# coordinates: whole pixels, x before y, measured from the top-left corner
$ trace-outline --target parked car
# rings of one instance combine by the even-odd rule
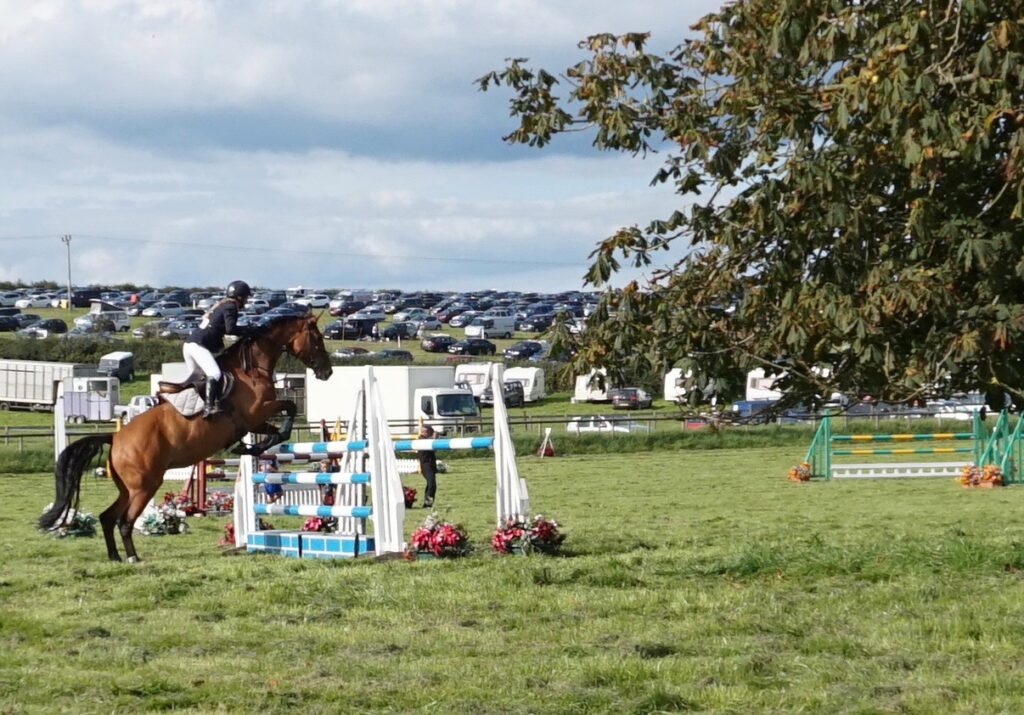
[[[308,305],[310,307],[316,309],[327,308],[331,300],[329,295],[321,293],[313,293],[300,297],[295,300],[296,303]]]
[[[331,353],[331,358],[346,360],[358,357],[368,357],[374,355],[373,351],[359,347],[342,347]]]
[[[98,341],[113,341],[114,332],[108,328],[112,328],[112,323],[107,323],[99,322],[94,325],[96,326],[75,324],[65,333],[58,336],[62,339],[88,339]]]
[[[517,328],[524,332],[542,332],[550,328],[554,321],[555,317],[555,313],[543,313],[528,317],[519,321]]]
[[[585,416],[575,417],[566,424],[566,432],[579,434],[586,433],[629,433],[635,431],[648,431],[645,426],[635,422],[629,421],[612,420],[602,415]]]
[[[454,337],[443,334],[425,336],[421,341],[420,345],[424,351],[433,353],[442,352],[447,352],[449,347],[458,341]]]
[[[307,315],[310,311],[310,306],[294,302],[285,302],[265,312],[261,317],[268,320],[278,316],[298,316]]]
[[[384,349],[376,352],[373,357],[380,360],[390,360],[407,362],[411,362],[414,360],[412,353],[406,350],[394,349]]]
[[[368,306],[349,315],[349,318],[359,320],[373,320],[379,322],[387,319],[387,315],[384,310],[376,306]]]
[[[175,338],[184,340],[198,327],[200,320],[194,317],[173,319],[162,329],[158,331],[158,336],[162,338]]]
[[[20,299],[24,297],[20,292],[12,291],[8,291],[6,292],[0,292],[0,307],[14,307],[16,302]]]
[[[507,407],[523,407],[525,404],[525,390],[522,382],[518,380],[508,380],[503,383],[503,396],[504,402]],[[494,399],[492,386],[489,383],[482,391],[480,397],[480,405],[493,405]]]
[[[50,302],[55,296],[50,293],[38,293],[29,296],[20,298],[15,301],[14,306],[20,309],[31,308],[41,308],[50,307]]]
[[[481,311],[473,310],[467,310],[451,318],[447,323],[452,327],[464,327],[470,323],[475,318],[481,314]]]
[[[506,348],[503,353],[504,357],[510,360],[525,360],[542,353],[546,350],[547,346],[546,341],[527,340],[521,340]]]
[[[631,387],[612,389],[609,395],[613,409],[640,409],[651,408],[652,404],[652,398],[650,394],[643,389]]]
[[[393,323],[379,330],[379,337],[384,340],[393,340],[401,338],[415,338],[417,331],[417,327],[416,323],[410,322],[393,322]]]
[[[169,318],[163,318],[148,322],[141,326],[135,328],[130,332],[134,338],[154,338],[159,337],[161,331],[165,329],[173,319]]]
[[[357,339],[372,335],[373,328],[377,321],[373,320],[362,320],[354,319],[350,316],[346,318],[333,321],[325,326],[323,330],[323,334],[325,338],[334,340]]]
[[[248,301],[246,305],[246,309],[256,314],[261,314],[267,312],[271,307],[268,301],[263,299],[253,298]]]
[[[9,332],[18,330],[21,327],[18,320],[13,316],[0,316],[0,332]]]
[[[141,315],[145,317],[174,317],[178,315],[184,310],[184,306],[177,302],[169,301],[160,301],[143,310]]]
[[[68,330],[65,320],[54,318],[37,321],[28,326],[17,331],[18,335],[31,338],[42,339],[54,335],[65,334]]]
[[[28,327],[30,325],[38,321],[42,320],[42,318],[39,314],[29,313],[21,313],[13,316],[18,323],[20,328]]]
[[[477,338],[468,338],[454,343],[448,348],[448,352],[452,354],[473,355],[494,355],[496,352],[496,345],[489,340]]]
[[[417,333],[428,330],[439,330],[443,328],[443,324],[433,315],[428,316],[423,318],[415,319],[414,323]]]
[[[333,316],[349,315],[365,308],[367,303],[360,300],[345,300],[338,299],[330,301],[328,313]]]
[[[413,321],[420,320],[431,315],[427,310],[421,307],[411,307],[394,313],[393,320],[397,322]]]
[[[221,300],[223,300],[226,296],[222,294],[217,294],[201,299],[195,306],[200,309],[206,310],[212,307]]]

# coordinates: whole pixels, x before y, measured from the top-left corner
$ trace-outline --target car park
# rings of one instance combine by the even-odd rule
[[[488,340],[479,338],[467,338],[454,343],[448,348],[448,352],[452,354],[471,355],[494,355],[496,352],[496,345]]]
[[[454,337],[444,334],[437,334],[424,337],[421,341],[421,347],[424,351],[433,353],[442,352],[447,352],[449,347],[458,340]]]
[[[612,389],[609,394],[613,409],[647,409],[652,407],[652,398],[650,394],[643,389],[632,387]]]

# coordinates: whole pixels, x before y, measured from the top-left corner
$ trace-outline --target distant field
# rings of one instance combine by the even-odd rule
[[[298,562],[271,556],[221,555],[216,543],[225,519],[194,519],[186,536],[136,537],[144,564],[107,564],[100,538],[59,540],[35,533],[32,522],[52,496],[52,476],[0,476],[0,547],[5,555],[0,581],[0,712],[366,712],[564,713],[569,712],[859,712],[970,713],[1019,712],[1024,698],[1021,575],[1024,571],[1024,536],[1017,488],[967,492],[949,480],[792,484],[783,476],[802,451],[791,447],[706,452],[664,451],[643,454],[519,459],[535,509],[559,519],[569,536],[564,558],[496,557],[486,548],[493,517],[493,474],[488,460],[460,460],[441,480],[437,502],[450,517],[465,523],[478,550],[462,562]],[[113,488],[105,480],[85,479],[83,507],[98,512],[113,498]],[[408,512],[407,532],[424,513]]]

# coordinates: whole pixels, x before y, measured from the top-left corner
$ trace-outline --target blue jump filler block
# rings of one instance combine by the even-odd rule
[[[375,550],[374,535],[354,535],[334,534],[315,532],[302,532],[300,536],[301,550],[301,558],[349,558],[357,556],[372,555]]]
[[[301,545],[300,532],[284,530],[266,530],[247,534],[247,552],[261,552],[274,553],[290,557],[299,558],[301,554]]]

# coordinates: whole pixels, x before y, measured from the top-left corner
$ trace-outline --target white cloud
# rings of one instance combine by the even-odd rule
[[[525,1],[298,0],[226,4],[204,0],[48,0],[30,3],[0,0],[0,95],[0,155],[5,159],[0,181],[0,280],[62,279],[66,270],[60,234],[72,233],[75,281],[219,284],[239,275],[267,284],[577,288],[594,244],[619,226],[664,215],[677,206],[670,192],[647,187],[656,162],[609,155],[566,156],[549,150],[532,153],[500,149],[500,136],[508,130],[507,95],[477,93],[471,81],[512,55],[532,57],[540,65],[560,69],[579,56],[575,42],[598,31],[655,30],[655,49],[667,50],[679,42],[687,26],[718,3]],[[427,260],[445,255],[500,263]]]

